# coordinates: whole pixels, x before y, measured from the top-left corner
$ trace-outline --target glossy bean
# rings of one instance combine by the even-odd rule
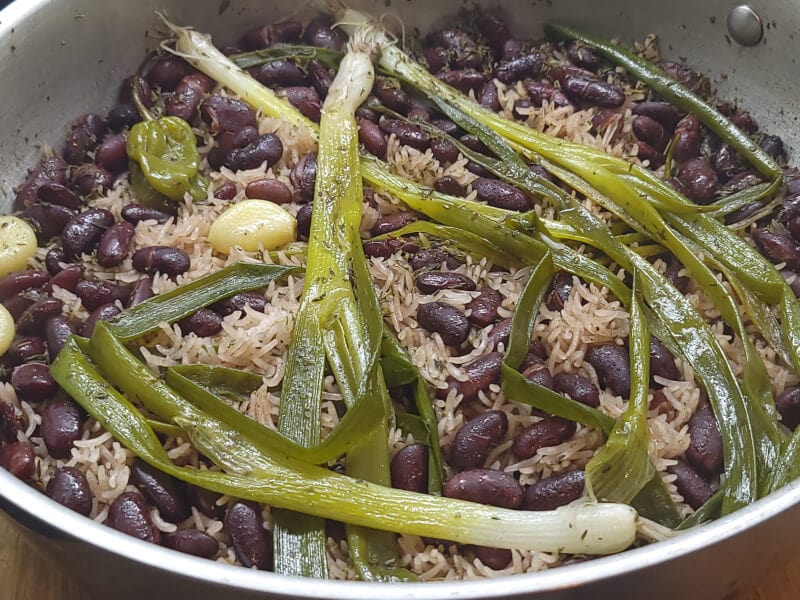
[[[514,440],[512,447],[514,454],[521,459],[529,458],[535,455],[539,449],[558,445],[569,439],[576,432],[576,423],[554,416],[549,416],[525,428]]]
[[[267,169],[280,160],[283,154],[283,145],[278,136],[271,134],[265,134],[259,136],[252,142],[243,147],[232,149],[225,159],[225,165],[234,171],[256,169],[264,163]]]
[[[75,289],[82,278],[83,274],[81,267],[77,265],[73,265],[63,269],[54,275],[53,276],[50,281],[50,285],[46,288],[49,291],[56,287],[69,291],[74,293]]]
[[[621,106],[625,100],[625,94],[623,90],[616,86],[600,81],[593,80],[575,76],[565,78],[562,88],[569,96],[593,105],[615,108]]]
[[[379,125],[367,119],[359,118],[358,120],[359,134],[359,140],[364,146],[366,150],[375,156],[382,159],[386,157],[387,147],[387,142],[386,137]]]
[[[106,523],[111,527],[138,539],[157,544],[161,542],[161,534],[158,528],[153,524],[149,509],[141,495],[135,492],[125,492],[114,500],[110,507]]]
[[[178,322],[184,334],[193,333],[199,337],[210,337],[219,333],[222,328],[222,317],[211,309],[201,309]]]
[[[499,292],[491,288],[485,287],[478,296],[473,299],[467,307],[470,311],[469,322],[478,327],[482,328],[496,322],[499,318],[498,310],[502,303],[502,297]]]
[[[786,161],[786,152],[783,141],[780,137],[772,135],[764,135],[758,145],[768,154],[777,161],[782,163]]]
[[[242,292],[213,304],[210,308],[224,317],[238,311],[244,312],[246,306],[257,312],[264,312],[266,305],[266,301],[263,295],[253,292]]]
[[[303,40],[308,44],[313,46],[322,47],[338,51],[342,49],[347,40],[346,36],[341,28],[332,28],[332,21],[328,18],[324,16],[319,16],[311,20],[307,25],[303,35]]]
[[[554,389],[553,378],[545,363],[530,353],[529,354],[521,367],[523,376],[530,381],[548,389]]]
[[[443,263],[447,269],[456,269],[461,263],[455,257],[448,253],[435,248],[422,249],[417,252],[411,257],[410,262],[411,267],[416,271],[430,267],[440,267]]]
[[[37,191],[37,196],[42,202],[60,206],[73,210],[79,210],[83,205],[82,199],[68,187],[64,184],[53,182],[49,182],[42,185]]]
[[[548,308],[553,311],[561,311],[564,307],[568,299],[574,283],[572,274],[563,270],[559,270],[554,276],[550,291],[547,297],[546,304]]]
[[[428,447],[423,444],[411,444],[398,451],[391,461],[390,468],[392,487],[418,493],[427,493],[428,487]]]
[[[326,66],[316,59],[311,59],[306,66],[308,73],[308,80],[321,98],[325,98],[333,81],[333,78],[329,70]]]
[[[432,153],[437,160],[443,163],[451,163],[456,161],[459,157],[460,153],[453,141],[445,138],[437,138],[430,139],[430,148]]]
[[[248,32],[242,38],[242,44],[245,49],[250,50],[258,50],[266,48],[276,43],[284,43],[297,42],[302,34],[303,28],[299,22],[292,19],[288,19],[283,21],[262,26]]]
[[[212,94],[201,104],[200,111],[202,119],[210,126],[212,134],[216,135],[222,132],[231,132],[238,131],[248,126],[257,127],[256,116],[249,106],[240,100]]]
[[[308,240],[309,235],[312,215],[313,205],[309,203],[301,206],[296,215],[297,225],[297,235],[299,240]]]
[[[84,337],[91,337],[97,322],[108,320],[121,313],[121,310],[114,304],[104,304],[93,311],[79,329],[79,334]]]
[[[64,232],[66,227],[77,214],[77,212],[66,207],[44,202],[35,202],[18,214],[21,218],[29,223],[35,232],[39,245],[44,245],[51,239],[56,236],[60,235]]]
[[[18,321],[21,316],[34,304],[35,300],[27,297],[30,293],[24,294],[16,295],[2,301],[2,304],[10,314],[14,321]]]
[[[476,290],[476,285],[474,281],[466,276],[459,273],[436,271],[426,271],[416,276],[415,281],[417,287],[423,294],[432,294],[439,290],[448,289],[454,289],[470,291]]]
[[[106,137],[97,147],[95,151],[95,163],[99,166],[114,174],[120,173],[128,168],[127,141],[127,134],[124,132],[112,134]]]
[[[31,269],[27,269],[20,271],[12,272],[0,278],[0,301],[5,300],[10,297],[32,289],[40,289],[44,287],[49,283],[50,277],[47,272]]]
[[[654,376],[662,377],[671,380],[681,380],[681,375],[675,364],[673,355],[659,339],[655,337],[650,337],[650,368],[651,382]]]
[[[61,300],[48,296],[36,301],[27,308],[17,320],[17,332],[23,334],[37,334],[43,331],[44,326],[47,320],[53,317],[60,315],[64,304]]]
[[[667,75],[699,95],[707,95],[709,91],[709,84],[708,80],[696,71],[685,65],[666,60],[660,60],[657,64]]]
[[[85,196],[90,196],[94,194],[102,194],[107,192],[111,187],[114,181],[114,175],[107,170],[95,164],[84,164],[71,171],[70,185],[79,193]]]
[[[658,152],[662,152],[665,148],[670,138],[666,129],[657,120],[645,115],[636,115],[632,121],[632,128],[634,133],[638,139],[649,144]]]
[[[62,316],[57,316],[48,320],[45,324],[45,334],[47,345],[47,350],[50,362],[54,361],[57,355],[63,347],[70,335],[76,332],[66,318]]]
[[[475,556],[486,566],[494,570],[501,570],[506,568],[512,561],[512,551],[507,549],[482,546],[474,546]]]
[[[540,72],[544,62],[544,55],[534,52],[514,58],[501,60],[495,68],[493,74],[495,78],[506,84],[510,84],[525,77],[531,77],[536,75]]]
[[[445,48],[439,47],[428,47],[424,49],[425,59],[428,65],[428,69],[432,74],[436,74],[446,67],[449,61],[448,52]]]
[[[94,149],[99,141],[106,132],[108,128],[106,121],[99,115],[92,113],[88,113],[79,117],[72,123],[70,132],[65,143],[62,155],[64,159],[70,164],[76,165],[87,161],[87,153]]]
[[[122,286],[99,280],[83,280],[77,283],[75,290],[75,294],[80,298],[83,305],[87,310],[92,311],[104,304],[113,303],[118,299],[124,304],[127,300],[130,294],[130,289],[126,286]]]
[[[189,517],[191,513],[182,484],[177,480],[151,466],[140,459],[136,459],[131,467],[131,481],[158,509],[162,518],[169,522],[178,523]]]
[[[461,197],[466,196],[467,190],[455,177],[448,175],[443,175],[434,181],[434,189],[443,194]],[[431,147],[433,151],[433,142]]]
[[[46,350],[43,338],[32,336],[16,336],[12,341],[8,349],[2,359],[4,364],[8,366],[15,366],[30,361],[40,359],[44,356]]]
[[[696,202],[703,204],[710,202],[718,188],[719,184],[716,173],[709,163],[707,159],[701,158],[693,158],[680,165],[678,172],[678,179],[684,187],[686,191],[687,197]]]
[[[152,280],[150,277],[146,277],[138,281],[138,282],[134,285],[128,300],[128,307],[132,307],[137,305],[152,297],[154,294],[152,287]]]
[[[590,380],[583,376],[575,373],[560,373],[553,376],[553,386],[555,391],[565,394],[574,400],[595,408],[599,406],[599,390]]]
[[[495,55],[501,55],[503,49],[505,45],[511,38],[511,33],[506,23],[487,11],[482,11],[478,18],[478,28],[480,32],[487,40]]]
[[[38,190],[43,184],[53,182],[62,184],[66,183],[67,166],[64,160],[56,155],[42,158],[33,169],[30,170],[23,184],[17,189],[14,204],[15,210],[21,210],[33,204],[37,199]]]
[[[227,181],[221,184],[214,189],[214,197],[218,199],[225,200],[231,200],[235,197],[237,193],[237,187],[233,182]]]
[[[466,422],[455,435],[450,450],[450,462],[454,468],[462,470],[477,468],[482,466],[490,451],[501,442],[508,429],[508,418],[504,412],[497,410],[491,410],[475,417]]]
[[[287,185],[275,178],[264,177],[264,178],[257,179],[248,183],[245,189],[245,196],[250,199],[257,199],[268,200],[277,204],[287,204],[292,202],[293,196],[292,192]]]
[[[508,210],[523,211],[528,210],[531,206],[530,198],[523,192],[517,188],[497,179],[489,179],[481,177],[472,182],[472,187],[476,192],[479,200],[487,202],[489,205]]]
[[[142,118],[140,114],[133,104],[127,103],[121,103],[111,108],[109,112],[107,121],[110,130],[116,132],[121,132],[122,130],[131,128],[135,124],[140,122]]]
[[[28,442],[15,441],[0,448],[0,466],[19,479],[26,481],[32,477],[35,471],[35,457],[32,445]]]
[[[789,236],[776,231],[765,228],[756,228],[752,230],[751,235],[757,246],[765,256],[775,263],[786,263],[789,268],[795,269],[800,268],[800,244],[796,242]]]
[[[667,468],[668,472],[676,476],[674,483],[686,503],[692,508],[697,510],[711,498],[713,491],[706,480],[690,465],[682,461],[678,461],[677,465],[672,465]]]
[[[167,246],[149,246],[141,249],[134,253],[132,260],[132,264],[133,268],[140,272],[144,272],[150,275],[160,272],[168,275],[172,277],[185,273],[190,267],[190,257],[182,250]]]
[[[302,157],[293,168],[290,174],[290,179],[295,189],[300,195],[300,199],[305,202],[309,202],[313,200],[317,171],[317,152],[311,152]]]
[[[290,86],[284,88],[285,98],[305,116],[309,119],[315,122],[319,122],[321,115],[321,101],[318,93],[314,88],[305,86]]]
[[[135,235],[135,227],[130,223],[123,220],[111,226],[102,234],[96,251],[97,261],[99,265],[107,268],[119,266],[128,255],[131,243]]]
[[[530,81],[525,85],[525,89],[529,98],[534,106],[541,107],[545,101],[546,101],[557,107],[570,106],[571,102],[563,92],[552,85],[545,82]]]
[[[527,487],[521,509],[535,511],[552,510],[578,499],[583,495],[585,484],[585,473],[581,471],[570,471],[555,474],[547,478],[541,479],[537,482]]]
[[[199,108],[205,95],[213,89],[213,81],[204,75],[195,73],[183,77],[171,95],[166,98],[165,103],[165,111],[166,115],[180,118],[188,122],[192,122],[198,114]]]
[[[160,209],[139,204],[128,204],[121,210],[121,215],[124,220],[133,225],[137,225],[139,222],[152,220],[159,224],[163,224],[173,216],[169,213]]]
[[[403,242],[397,239],[391,238],[387,238],[379,240],[371,240],[363,243],[364,252],[367,257],[378,258],[389,258],[396,252],[402,249],[403,245]]]
[[[276,59],[256,67],[252,70],[253,76],[261,83],[268,86],[298,86],[304,83],[305,77],[303,73],[295,63],[290,60],[284,59]]]
[[[388,134],[394,134],[400,143],[410,146],[419,150],[425,150],[430,144],[430,139],[427,133],[414,124],[396,119],[381,117],[379,123],[380,128]]]
[[[92,509],[92,496],[89,484],[83,472],[74,467],[62,467],[56,471],[47,484],[46,491],[47,496],[70,509],[85,516],[89,516]]]
[[[0,443],[5,442],[9,443],[17,440],[19,431],[25,430],[25,419],[21,411],[17,408],[11,402],[0,400]]]
[[[192,72],[192,67],[182,58],[169,54],[165,54],[151,66],[144,79],[150,84],[161,88],[162,92],[174,90],[185,76]]]
[[[702,472],[710,476],[718,474],[723,470],[723,444],[715,416],[709,404],[703,404],[692,416],[688,423],[688,430],[691,440],[686,452],[686,457],[689,463]]]
[[[376,222],[370,230],[371,234],[376,236],[381,235],[395,231],[417,220],[417,216],[411,212],[404,211],[381,216]]]
[[[459,346],[467,339],[470,329],[469,321],[460,310],[450,305],[440,302],[432,302],[418,306],[417,319],[421,327],[432,333],[438,333],[445,344],[452,346]]]
[[[609,388],[612,393],[626,400],[630,396],[631,380],[631,368],[628,349],[624,346],[613,343],[592,345],[585,353],[585,360],[593,366],[598,376],[601,385]]]
[[[488,334],[487,339],[491,347],[497,349],[500,344],[507,345],[511,329],[512,319],[509,317],[495,324]]]
[[[211,536],[205,533],[195,529],[185,529],[162,535],[162,545],[171,549],[187,554],[209,559],[214,557],[217,553],[219,549],[219,543]]]
[[[411,100],[399,85],[388,79],[379,76],[375,81],[373,88],[373,92],[383,105],[392,110],[399,113],[404,114],[411,108]]]
[[[571,42],[567,47],[567,56],[570,61],[577,66],[594,72],[599,66],[599,60],[595,54],[590,49],[578,42]]]
[[[519,508],[523,502],[524,492],[520,484],[511,473],[492,469],[474,468],[456,474],[445,483],[442,492],[443,496],[468,501],[511,509]]]
[[[50,374],[49,368],[47,364],[39,362],[30,362],[18,366],[13,369],[11,376],[11,383],[17,395],[22,399],[29,401],[40,401],[50,397],[58,391],[58,386]]]
[[[65,255],[68,259],[77,258],[84,254],[89,254],[94,250],[105,230],[114,224],[114,217],[108,210],[96,208],[91,208],[73,217],[65,226],[62,235],[62,244],[65,251]]]
[[[79,408],[73,401],[63,398],[56,398],[46,403],[41,412],[40,434],[50,455],[55,458],[64,459],[70,456],[73,443],[81,438],[83,427],[82,415]]]
[[[486,77],[479,71],[473,68],[463,68],[465,69],[445,70],[440,72],[436,75],[440,80],[464,93],[468,93],[471,90],[478,91],[486,82]]]
[[[793,431],[800,422],[800,386],[797,385],[788,387],[775,398],[775,404],[778,411],[781,416],[781,423],[789,429]]]
[[[633,107],[632,112],[635,115],[643,115],[655,120],[668,130],[674,129],[681,118],[681,114],[675,106],[667,102],[661,101],[644,101],[638,103]]]
[[[272,570],[273,554],[271,536],[263,527],[263,522],[259,506],[252,503],[237,500],[227,511],[224,522],[237,558],[245,568],[255,567],[261,570]]]

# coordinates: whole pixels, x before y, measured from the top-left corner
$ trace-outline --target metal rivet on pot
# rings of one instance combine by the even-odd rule
[[[763,27],[762,20],[752,7],[748,5],[740,5],[733,8],[728,15],[727,20],[727,28],[732,39],[743,46],[753,46],[757,44],[762,40],[763,34]]]

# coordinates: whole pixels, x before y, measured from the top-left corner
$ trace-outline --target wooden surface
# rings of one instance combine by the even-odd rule
[[[89,596],[74,583],[68,575],[36,555],[30,546],[17,536],[8,523],[9,518],[0,511],[0,600],[101,600]],[[800,598],[800,548],[798,554],[789,561],[788,565],[781,565],[770,573],[766,573],[760,586],[755,590],[741,594],[732,600],[792,600]]]

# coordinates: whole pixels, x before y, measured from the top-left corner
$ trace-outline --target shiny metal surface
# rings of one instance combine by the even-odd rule
[[[294,579],[212,563],[149,545],[94,523],[50,501],[47,497],[0,470],[0,509],[9,513],[37,546],[99,592],[114,598],[308,598],[400,599],[541,598],[719,598],[749,584],[795,542],[800,534],[800,481],[746,509],[710,525],[659,544],[548,572],[487,581],[404,585],[383,585]],[[213,32],[219,44],[229,43],[245,29],[298,12],[296,1],[234,0],[216,3],[187,0],[141,0],[137,2],[106,2],[95,0],[18,0],[0,13],[0,79],[3,83],[0,184],[3,208],[10,206],[14,189],[45,143],[61,144],[70,119],[86,110],[104,111],[112,104],[119,82],[135,68],[146,51],[156,45],[154,9],[165,9],[173,20]],[[628,0],[598,3],[591,0],[524,2],[506,1],[499,8],[519,30],[538,36],[543,19],[561,19],[601,35],[617,36],[629,42],[655,30],[664,39],[663,52],[668,57],[689,57],[691,64],[715,76],[721,96],[741,100],[768,131],[781,135],[789,147],[800,148],[800,123],[794,110],[799,69],[786,49],[795,46],[800,32],[800,12],[796,0],[764,0],[757,8],[766,26],[764,42],[749,49],[727,41],[726,19],[730,2],[685,0],[662,1]],[[463,3],[408,0],[371,2],[352,1],[376,14],[392,12],[409,25],[428,29],[460,7]]]
[[[759,43],[763,37],[763,24],[759,15],[750,5],[740,5],[733,8],[729,13],[727,19],[727,25],[728,31],[732,39],[743,46],[753,46]]]

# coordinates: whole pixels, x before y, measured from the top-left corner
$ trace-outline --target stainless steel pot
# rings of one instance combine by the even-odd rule
[[[304,580],[251,571],[197,559],[141,542],[72,513],[0,469],[0,507],[14,518],[22,531],[39,549],[81,579],[89,588],[116,598],[339,598],[370,599],[565,598],[629,597],[672,598],[720,598],[749,585],[796,545],[800,527],[800,480],[740,512],[666,542],[543,573],[476,582],[393,585]],[[218,43],[232,42],[242,30],[298,12],[296,3],[285,1],[224,0],[219,3],[188,0],[140,0],[136,2],[104,2],[92,0],[18,0],[0,13],[0,81],[3,85],[0,187],[6,212],[27,167],[36,162],[42,143],[61,144],[70,118],[89,110],[103,111],[111,106],[119,83],[156,44],[154,10],[165,10],[175,21],[213,32]],[[602,35],[641,40],[651,30],[662,35],[666,56],[689,57],[691,64],[714,75],[722,97],[740,100],[768,131],[781,135],[790,147],[800,148],[800,124],[795,102],[799,69],[792,51],[800,34],[800,4],[795,0],[761,0],[755,6],[764,24],[764,39],[755,47],[743,47],[732,41],[725,22],[733,3],[721,0],[619,1],[568,0],[523,3],[510,1],[498,3],[518,31],[536,35],[543,20],[562,19]],[[390,12],[424,30],[459,9],[461,1],[424,2],[416,0],[352,1],[375,14]]]

